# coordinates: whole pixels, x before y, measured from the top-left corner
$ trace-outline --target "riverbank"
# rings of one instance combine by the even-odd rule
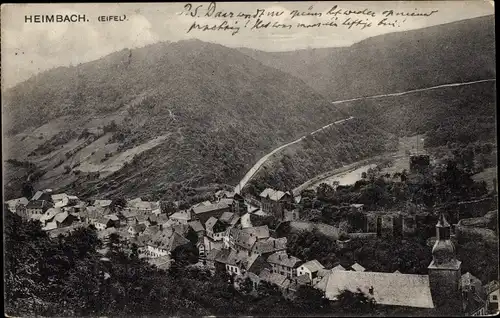
[[[383,160],[385,160],[389,157],[396,158],[397,154],[398,153],[394,153],[390,155],[385,154],[377,156],[367,159],[352,163],[343,167],[331,170],[327,172],[321,174],[309,180],[297,187],[292,190],[294,195],[299,195],[303,191],[307,189],[315,188],[329,179],[332,179],[336,177],[340,178],[344,176],[349,173],[359,170],[360,176],[362,172],[361,170],[367,170],[371,167],[374,167]]]

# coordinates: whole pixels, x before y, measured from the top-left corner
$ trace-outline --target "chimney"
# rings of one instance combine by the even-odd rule
[[[160,231],[164,230],[163,229],[163,225],[161,223],[159,226]]]
[[[276,240],[273,240],[273,247],[276,248]]]

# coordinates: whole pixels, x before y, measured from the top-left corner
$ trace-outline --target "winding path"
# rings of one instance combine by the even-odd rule
[[[283,149],[291,145],[299,142],[304,139],[308,135],[305,135],[291,142],[278,147],[273,150],[258,160],[257,162],[245,175],[235,188],[235,193],[240,193],[243,188],[248,182],[257,172],[268,159],[273,155]],[[310,135],[314,135],[320,131],[329,127],[334,124],[338,124],[355,118],[351,116],[351,117],[340,120],[322,127],[310,133]]]
[[[487,79],[475,81],[455,83],[445,84],[425,88],[410,90],[402,92],[368,96],[330,102],[333,104],[337,104],[366,99],[376,99],[380,98],[400,96],[408,94],[426,91],[443,88],[470,85],[479,83],[496,81],[496,77],[491,79]],[[235,193],[240,193],[243,188],[251,179],[271,156],[289,146],[299,142],[304,139],[307,135],[305,135],[298,139],[274,149],[272,151],[261,158],[250,169],[241,180],[235,188]],[[329,127],[334,124],[338,124],[355,118],[351,116],[350,117],[335,122],[322,127],[310,133],[311,136]]]
[[[414,93],[426,91],[437,89],[449,87],[461,86],[475,84],[479,83],[496,81],[496,77],[492,79],[488,79],[475,81],[455,83],[445,84],[425,88],[410,90],[402,92],[385,94],[369,96],[362,97],[351,99],[335,101],[331,102],[333,104],[337,104],[354,101],[365,99],[375,99],[387,97],[401,96],[404,95]]]

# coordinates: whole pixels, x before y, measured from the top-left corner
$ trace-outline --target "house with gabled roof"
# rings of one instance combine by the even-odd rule
[[[244,275],[248,272],[258,275],[262,270],[266,268],[270,268],[269,264],[265,260],[262,256],[258,255],[252,255],[248,256],[245,252],[238,252],[232,249],[226,259],[221,259],[220,261],[225,264],[226,271],[231,275],[240,276]]]
[[[285,292],[287,288],[288,288],[290,284],[290,280],[287,276],[274,272],[271,270],[267,269],[263,269],[259,275],[260,282],[264,281],[268,283],[276,285],[283,292]]]
[[[35,220],[39,221],[42,216],[42,214],[33,214],[29,216],[30,221],[31,220]]]
[[[22,197],[20,198],[14,199],[4,202],[7,204],[10,211],[17,214],[23,217],[26,211],[26,207],[29,202],[29,201],[26,197]]]
[[[155,235],[151,237],[151,239],[146,242],[146,247],[148,252],[151,257],[159,257],[163,256],[170,255],[172,251],[178,247],[183,245],[190,244],[190,241],[171,228],[159,232]]]
[[[26,206],[26,215],[29,219],[33,215],[40,215],[40,216],[46,212],[49,208],[53,207],[53,205],[50,201],[42,200],[31,200]]]
[[[222,249],[224,244],[223,243],[223,238],[226,232],[228,225],[214,217],[210,217],[205,223],[206,235],[203,237],[204,245],[203,249],[205,253],[213,249]]]
[[[230,198],[230,199],[234,197],[235,193],[235,192],[224,190],[219,190],[215,192],[215,196],[218,200],[226,198]]]
[[[256,240],[262,240],[267,239],[271,236],[270,235],[269,229],[267,225],[261,225],[263,226],[250,227],[242,229],[241,232],[248,233],[252,234],[253,235],[258,239]]]
[[[308,276],[310,281],[312,282],[318,275],[318,271],[322,269],[324,269],[324,267],[319,261],[315,260],[311,260],[303,264],[297,268],[297,276],[307,275]]]
[[[57,225],[58,224],[54,221],[46,223],[44,227],[41,229],[45,231],[50,231],[58,228]]]
[[[184,236],[188,233],[189,229],[189,225],[185,224],[176,224],[172,226],[171,229],[176,232],[182,236]],[[167,229],[168,231],[168,228]]]
[[[219,219],[221,221],[231,226],[235,226],[238,221],[239,221],[239,217],[236,213],[230,212],[224,212]]]
[[[247,255],[250,255],[253,247],[257,241],[257,237],[251,232],[244,232],[240,230],[237,235],[234,239],[233,243],[231,246],[234,250],[247,253]]]
[[[96,207],[92,206],[87,206],[79,213],[80,219],[83,222],[90,224],[92,223],[99,218],[99,217],[104,215],[104,210],[101,208]]]
[[[203,237],[205,234],[205,229],[201,222],[198,220],[194,220],[196,221],[192,221],[188,222],[189,227],[191,227],[197,234],[199,238]]]
[[[93,221],[93,223],[92,223],[97,230],[100,231],[104,230],[114,224],[113,221],[112,221],[104,216],[100,216],[100,217]]]
[[[70,226],[78,221],[78,217],[75,215],[71,213],[66,212],[62,212],[57,214],[53,217],[53,221],[57,223],[57,228],[67,227]]]
[[[96,206],[102,207],[105,208],[110,207],[112,203],[112,200],[95,200],[93,205]]]
[[[147,215],[147,221],[148,221],[150,225],[154,225],[158,224],[158,219],[159,219],[157,215],[151,213]]]
[[[355,292],[359,289],[366,294],[374,298],[377,304],[385,305],[426,308],[435,308],[430,290],[429,276],[425,275],[401,274],[374,272],[340,271],[333,271],[328,278],[325,296],[331,300],[335,300],[342,290],[348,290]]]
[[[65,193],[58,193],[60,194],[55,194],[51,195],[52,202],[55,204],[56,203],[59,201],[62,201],[63,199],[68,197],[69,196]]]
[[[65,193],[61,193],[59,194],[55,194],[51,195],[51,199],[54,204],[55,208],[56,207],[62,208],[63,207],[75,205],[79,203],[79,199],[78,197],[73,195],[69,195]]]
[[[137,224],[133,224],[128,226],[127,231],[130,234],[128,235],[134,236],[139,235],[143,232],[144,232],[147,227],[145,224],[141,223]]]
[[[33,196],[30,201],[36,201],[40,200],[47,201],[51,202],[52,200],[51,196],[52,190],[50,189],[46,189],[44,190],[40,190],[36,192]]]
[[[206,222],[205,224],[206,234],[209,238],[213,240],[220,241],[223,239],[223,236],[228,226],[229,225],[225,223],[214,217],[210,217]]]
[[[168,215],[166,214],[160,214],[156,216],[156,223],[158,224],[162,224],[168,221],[169,219]]]
[[[58,214],[62,212],[63,211],[59,208],[50,208],[39,218],[41,219],[39,219],[42,224],[45,225],[48,223],[53,221],[54,217]]]
[[[317,271],[316,278],[315,277],[312,281],[312,284],[313,286],[317,284],[325,277],[329,275],[332,271],[332,269],[330,269],[322,268]]]
[[[189,210],[193,213],[192,214],[193,219],[198,219],[203,224],[211,217],[219,218],[223,213],[231,210],[230,206],[222,202],[217,203],[212,203],[208,205],[193,207]]]
[[[289,278],[297,277],[297,272],[296,270],[303,262],[299,259],[293,256],[288,255],[286,252],[277,252],[272,254],[267,258],[267,262],[271,265],[271,270],[273,273],[277,273],[285,276]]]
[[[200,202],[193,205],[192,204],[192,208],[197,207],[208,206],[212,204],[210,201],[206,200],[207,201]]]
[[[229,233],[226,232],[226,236],[229,243],[229,247],[238,251],[244,251],[250,256],[256,243],[261,240],[267,240],[269,237],[269,230],[266,224],[265,226],[243,228],[245,229],[230,228]]]
[[[122,221],[128,225],[132,225],[132,224],[136,223],[136,218],[138,214],[139,213],[135,210],[129,210],[123,209],[125,210],[122,210],[117,214],[119,218],[121,218]]]
[[[261,207],[262,211],[268,214],[272,215],[281,220],[285,219],[284,218],[283,211],[287,204],[293,203],[293,197],[290,193],[272,189],[267,187],[259,196],[260,196]]]
[[[108,227],[113,227],[117,228],[120,227],[120,218],[115,214],[110,214],[103,216],[111,221],[109,222],[108,223]]]
[[[254,245],[252,249],[252,253],[262,255],[266,257],[276,252],[282,251],[286,251],[287,241],[287,237],[279,238],[275,238],[269,237],[269,238],[257,241]]]
[[[145,235],[153,236],[157,234],[159,232],[163,230],[162,225],[154,225],[146,228],[141,234],[141,236],[147,236]]]
[[[145,224],[147,226],[151,225],[150,224],[149,217],[146,213],[142,212],[138,212],[138,213],[135,217],[135,223],[138,224]]]
[[[469,272],[467,272],[461,276],[461,281],[460,285],[462,290],[462,295],[464,311],[467,315],[475,316],[486,315],[488,310],[487,309],[487,295],[484,289],[480,280]]]
[[[127,206],[123,209],[128,210],[134,210],[138,212],[151,213],[154,211],[160,210],[160,205],[159,201],[144,201],[140,198],[138,198],[131,200],[127,201]]]
[[[363,272],[367,270],[364,267],[357,263],[354,263],[354,264],[350,266],[352,270],[359,272]]]
[[[178,211],[169,216],[169,221],[170,219],[173,224],[186,224],[192,220],[193,219],[192,214],[190,210],[180,210],[182,211]]]
[[[301,286],[311,286],[312,284],[312,280],[311,280],[309,275],[305,274],[301,275],[300,275],[293,278],[289,278],[290,283],[287,289],[286,288],[286,292],[285,296],[289,298],[293,297],[293,294],[297,292]]]
[[[220,252],[221,254],[222,249],[212,249],[210,252],[206,253],[205,257],[203,262],[206,267],[210,269],[215,269],[215,262],[217,257]]]
[[[59,200],[54,203],[54,207],[60,208],[64,208],[69,206],[70,204],[69,198],[66,196]]]
[[[499,305],[499,298],[500,294],[499,283],[497,280],[494,280],[483,286],[486,296],[486,300],[487,314],[496,313],[497,313],[500,308]]]
[[[345,269],[341,264],[339,264],[331,269],[333,270],[331,271],[346,271],[346,267]]]

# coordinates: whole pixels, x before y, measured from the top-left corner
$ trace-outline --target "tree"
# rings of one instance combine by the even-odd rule
[[[120,236],[116,233],[111,233],[108,238],[107,246],[112,254],[117,254],[119,250],[120,252],[121,246],[121,241]]]
[[[374,299],[364,293],[358,288],[356,292],[352,292],[348,290],[343,290],[337,297],[337,305],[341,308],[350,313],[361,314],[368,314],[373,312],[376,304]]]
[[[112,202],[110,206],[112,210],[116,212],[117,211],[126,207],[127,203],[127,202],[124,198],[120,197],[112,200]]]
[[[32,198],[34,190],[33,185],[29,182],[25,182],[22,187],[22,194],[24,198],[25,196],[28,200]]]
[[[64,241],[65,245],[76,253],[77,253],[78,258],[83,258],[87,256],[95,254],[98,249],[101,248],[102,243],[99,239],[96,232],[95,228],[87,227],[89,228],[81,227],[74,230],[71,234],[66,237]]]
[[[191,227],[189,227],[187,232],[186,237],[193,245],[196,245],[198,242],[199,238],[197,232]]]
[[[239,285],[239,290],[244,294],[248,294],[252,293],[254,289],[252,280],[248,277],[246,277]]]
[[[198,260],[199,255],[198,254],[199,252],[196,246],[190,243],[191,244],[186,244],[179,246],[176,248],[171,252],[172,258],[176,265],[176,267],[184,267],[190,264],[194,264],[199,261]]]
[[[177,209],[174,203],[170,201],[160,201],[160,205],[161,213],[163,213],[169,216],[176,212]]]
[[[333,187],[325,183],[321,183],[318,187],[316,191],[318,199],[323,200],[327,200],[333,195],[334,191]]]
[[[401,181],[403,182],[407,182],[406,181],[408,177],[408,173],[406,169],[404,169],[401,173],[400,178],[401,176]]]
[[[325,298],[323,292],[315,288],[305,285],[301,285],[298,289],[295,295],[295,302],[302,312],[307,313],[316,313],[326,312],[329,307],[329,299]]]

